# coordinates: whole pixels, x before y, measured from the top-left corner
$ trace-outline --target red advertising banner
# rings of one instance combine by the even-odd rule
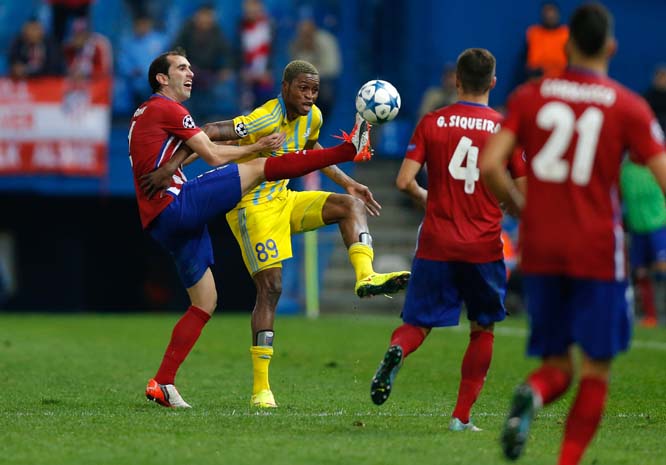
[[[107,171],[107,158],[111,111],[111,77],[81,83],[62,78],[42,78],[22,81],[0,78],[0,175],[62,174],[76,176],[104,176]]]

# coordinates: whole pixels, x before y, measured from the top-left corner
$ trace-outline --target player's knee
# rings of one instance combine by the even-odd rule
[[[365,203],[360,199],[356,197],[350,196],[349,195],[351,204],[350,208],[354,213],[356,215],[365,215]]]
[[[203,310],[211,316],[217,308],[217,292],[215,291],[204,297],[198,306]]]
[[[262,282],[262,284],[257,286],[257,300],[266,302],[276,304],[280,297],[282,292],[282,282],[281,277]]]

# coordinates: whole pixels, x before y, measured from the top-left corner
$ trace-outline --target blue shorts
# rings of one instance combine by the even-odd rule
[[[148,231],[155,240],[173,256],[179,276],[185,287],[190,288],[200,280],[206,270],[214,263],[212,245],[206,224],[216,216],[226,214],[240,201],[242,194],[239,174],[237,165],[231,164],[222,166],[202,174],[183,184],[181,191],[150,225]]]
[[[666,262],[666,227],[655,230],[650,233],[632,233],[630,237],[630,261],[632,269],[641,268],[649,268],[653,263],[661,261]]]
[[[484,327],[504,319],[506,315],[504,304],[507,284],[506,269],[503,260],[482,264],[436,261],[415,258],[412,267],[412,273],[407,290],[402,316],[404,322],[417,326],[428,327],[458,326],[462,301],[466,306],[468,320],[475,321]]]
[[[528,344],[528,354],[532,356],[547,357],[567,354],[569,346],[576,342],[590,358],[597,360],[607,360],[613,358],[617,353],[627,349],[631,338],[632,320],[631,307],[628,301],[626,281],[606,281],[590,279],[580,279],[564,276],[525,275],[524,284],[531,331]]]

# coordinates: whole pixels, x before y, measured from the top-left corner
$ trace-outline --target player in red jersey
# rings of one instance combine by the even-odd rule
[[[346,142],[330,149],[306,151],[285,154],[281,157],[255,159],[242,165],[223,165],[228,162],[255,152],[278,149],[284,142],[284,134],[276,133],[259,140],[255,144],[243,146],[217,145],[198,127],[185,107],[180,104],[190,97],[194,75],[189,62],[181,51],[171,51],[158,56],[150,66],[148,76],[154,95],[137,109],[132,118],[128,137],[130,157],[142,227],[174,257],[179,275],[187,290],[191,303],[185,314],[175,326],[159,370],[146,389],[146,396],[162,405],[170,407],[190,407],[179,394],[174,385],[176,372],[188,354],[217,305],[217,293],[210,267],[213,263],[212,247],[206,224],[215,216],[229,212],[243,195],[264,181],[297,177],[330,165],[347,161],[368,159],[371,155],[369,144],[369,126],[359,118],[350,135],[345,135]],[[218,167],[188,182],[181,169],[175,170],[169,187],[158,195],[148,196],[139,188],[142,177],[151,171],[170,162],[176,150],[183,144],[196,153],[189,160],[198,155],[209,164]]]
[[[578,391],[568,415],[558,465],[573,465],[579,463],[601,420],[607,394],[611,362],[615,355],[628,347],[632,324],[626,296],[627,287],[624,242],[618,187],[620,164],[627,149],[633,161],[649,166],[662,188],[666,188],[666,155],[663,144],[663,133],[644,99],[607,77],[609,59],[616,49],[611,14],[600,4],[587,4],[576,9],[570,21],[570,38],[567,44],[569,67],[561,76],[523,85],[514,92],[508,102],[508,113],[502,130],[489,141],[481,156],[483,179],[499,199],[521,215],[522,266],[528,307],[530,330],[527,354],[542,358],[542,363],[515,391],[501,437],[503,451],[507,458],[516,459],[523,451],[535,411],[561,397],[570,386],[574,370],[572,351],[574,343],[582,349]],[[503,165],[517,143],[524,149],[528,166],[526,198],[505,175]]]
[[[378,405],[384,404],[390,394],[394,379],[405,358],[420,346],[433,327],[458,326],[462,301],[466,304],[468,318],[470,322],[470,340],[461,367],[461,379],[457,402],[449,426],[452,431],[481,431],[470,420],[470,411],[482,388],[492,357],[494,323],[505,319],[506,270],[503,258],[503,247],[500,239],[502,212],[496,199],[479,180],[478,154],[488,138],[499,128],[502,116],[488,106],[489,92],[495,85],[495,58],[487,49],[467,49],[458,57],[456,69],[457,102],[428,114],[418,123],[396,181],[397,187],[425,208],[425,218],[419,230],[417,249],[402,315],[404,324],[393,332],[389,347],[371,383],[371,400]],[[508,165],[515,177],[524,177],[524,163],[520,154]],[[428,189],[419,186],[415,178],[424,164],[428,167]]]

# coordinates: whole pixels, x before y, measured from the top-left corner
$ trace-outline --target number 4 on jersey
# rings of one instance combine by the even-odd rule
[[[465,181],[464,190],[466,194],[473,194],[475,190],[475,184],[479,179],[480,172],[477,166],[478,158],[479,148],[472,145],[472,140],[467,137],[463,136],[458,143],[448,166],[449,172],[454,179]],[[466,158],[466,166],[463,165]]]

